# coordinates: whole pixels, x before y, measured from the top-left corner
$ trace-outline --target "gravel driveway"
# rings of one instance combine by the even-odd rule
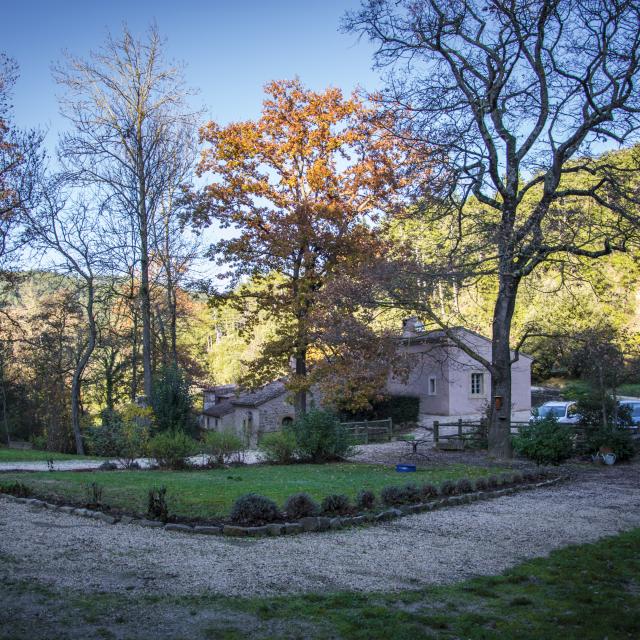
[[[2,568],[3,577],[36,580],[46,584],[96,591],[142,590],[146,593],[193,594],[207,592],[246,596],[342,590],[396,590],[461,580],[477,574],[494,574],[525,559],[542,555],[570,543],[581,543],[640,526],[640,464],[631,465],[579,471],[572,481],[553,487],[408,517],[390,523],[338,532],[252,540],[200,536],[140,528],[129,525],[113,525],[0,500],[0,553],[7,561]]]

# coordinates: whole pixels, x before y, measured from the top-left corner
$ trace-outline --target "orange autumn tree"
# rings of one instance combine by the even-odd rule
[[[374,223],[382,210],[398,205],[408,181],[397,168],[406,166],[407,153],[389,133],[391,119],[355,94],[346,99],[337,87],[318,92],[307,89],[297,80],[269,82],[260,119],[233,123],[223,128],[212,121],[201,129],[202,140],[208,144],[199,162],[199,175],[212,175],[212,182],[205,187],[191,213],[195,226],[207,226],[214,220],[237,231],[231,238],[222,240],[210,250],[219,264],[228,266],[229,296],[249,314],[246,330],[250,332],[252,324],[265,317],[277,319],[276,333],[265,343],[258,359],[252,363],[246,386],[256,386],[289,371],[289,362],[295,362],[295,373],[288,378],[289,389],[295,392],[296,415],[306,412],[306,396],[313,376],[308,375],[309,362],[323,353],[318,347],[326,334],[323,292],[330,281],[353,270],[378,250]],[[251,281],[252,287],[236,287],[241,281]]]

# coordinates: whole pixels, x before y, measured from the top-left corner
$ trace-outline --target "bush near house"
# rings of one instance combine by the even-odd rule
[[[182,431],[194,436],[198,428],[197,422],[189,389],[189,384],[182,370],[174,365],[169,365],[160,369],[153,378],[153,391],[151,401],[154,417],[154,431],[158,432],[169,431]]]
[[[149,454],[157,460],[158,464],[161,468],[176,470],[183,469],[188,466],[187,458],[196,453],[198,448],[196,441],[183,432],[179,431],[167,431],[154,436],[149,442],[148,448]]]
[[[393,425],[399,425],[409,423],[417,423],[419,416],[419,407],[420,403],[419,398],[408,396],[390,396],[378,402],[373,402],[371,409],[364,411],[343,413],[340,417],[345,421],[361,421],[382,420],[391,418]]]
[[[134,460],[145,455],[147,450],[152,413],[149,408],[141,408],[134,404],[130,404],[116,410],[106,409],[101,413],[101,425],[90,428],[87,432],[86,439],[90,453],[97,456],[118,459],[127,467],[131,466]]]
[[[586,446],[589,453],[594,454],[605,448],[610,449],[615,454],[618,461],[623,461],[631,459],[635,454],[635,447],[630,433],[627,428],[610,425],[592,429],[587,434]]]
[[[558,424],[555,418],[551,418],[535,422],[522,428],[518,434],[513,437],[513,447],[517,453],[535,462],[539,465],[551,464],[556,465],[569,458],[573,452],[573,431],[565,425]]]
[[[289,464],[295,461],[296,441],[294,433],[290,430],[284,430],[282,431],[265,433],[258,444],[258,448],[265,461],[276,464]]]
[[[352,450],[352,444],[350,436],[335,414],[327,411],[313,410],[293,421],[291,425],[286,426],[283,431],[291,433],[296,443],[295,454],[297,459],[304,462],[320,463],[342,459],[348,457]]]
[[[243,440],[231,430],[224,430],[219,432],[215,431],[211,431],[206,434],[201,447],[204,453],[209,455],[214,462],[221,465],[230,463],[240,455],[244,450]]]

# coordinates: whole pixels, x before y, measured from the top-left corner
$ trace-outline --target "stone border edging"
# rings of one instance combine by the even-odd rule
[[[33,498],[22,498],[0,492],[0,496],[10,501],[78,516],[99,520],[107,524],[131,524],[149,528],[162,528],[167,531],[206,535],[219,535],[239,537],[259,537],[288,535],[301,533],[334,530],[374,523],[390,521],[402,517],[435,510],[449,506],[455,506],[512,494],[521,491],[549,487],[569,478],[565,475],[534,483],[525,483],[505,488],[445,497],[427,502],[393,507],[377,513],[368,513],[345,517],[330,517],[322,516],[306,517],[294,522],[274,523],[260,526],[246,527],[234,525],[192,525],[177,523],[163,523],[159,521],[137,518],[130,516],[113,516],[105,512],[70,506],[61,506]]]

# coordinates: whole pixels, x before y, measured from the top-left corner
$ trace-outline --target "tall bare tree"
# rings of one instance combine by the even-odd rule
[[[85,327],[76,350],[71,385],[71,420],[77,454],[84,454],[84,446],[80,429],[81,391],[84,374],[97,344],[99,332],[97,320],[97,304],[104,304],[105,300],[98,299],[101,280],[111,275],[110,248],[101,227],[101,211],[93,209],[83,202],[74,202],[68,199],[57,184],[53,180],[40,205],[36,210],[25,212],[22,217],[24,232],[32,249],[39,251],[48,269],[67,277],[66,287],[71,284],[84,315]]]
[[[134,221],[137,233],[140,282],[139,295],[142,326],[142,352],[145,395],[149,398],[152,391],[152,355],[150,287],[149,272],[152,231],[160,205],[179,174],[175,169],[174,159],[183,155],[184,131],[195,131],[198,116],[186,103],[190,92],[185,85],[182,67],[167,62],[164,56],[162,39],[153,25],[144,39],[136,39],[126,27],[120,39],[109,35],[101,49],[91,52],[87,61],[67,54],[65,63],[54,69],[55,79],[66,91],[61,100],[62,113],[73,126],[61,139],[60,150],[67,170],[79,185],[92,185],[111,198],[111,209]]]
[[[441,220],[449,224],[452,252],[431,268],[432,275],[462,281],[476,275],[491,274],[498,280],[493,317],[491,361],[471,353],[491,374],[492,413],[489,435],[489,452],[500,457],[510,457],[511,365],[516,357],[510,348],[511,326],[519,285],[540,263],[570,254],[595,258],[625,247],[624,221],[631,212],[616,179],[621,174],[612,157],[595,158],[595,152],[636,140],[640,124],[640,94],[637,89],[640,67],[640,4],[635,0],[370,0],[346,17],[346,29],[365,35],[376,44],[376,64],[390,69],[384,94],[389,106],[406,115],[403,124],[411,129],[415,140],[428,142],[444,161],[439,187],[448,186],[447,201],[452,207]],[[435,306],[422,299],[422,311],[436,324],[444,325]]]

